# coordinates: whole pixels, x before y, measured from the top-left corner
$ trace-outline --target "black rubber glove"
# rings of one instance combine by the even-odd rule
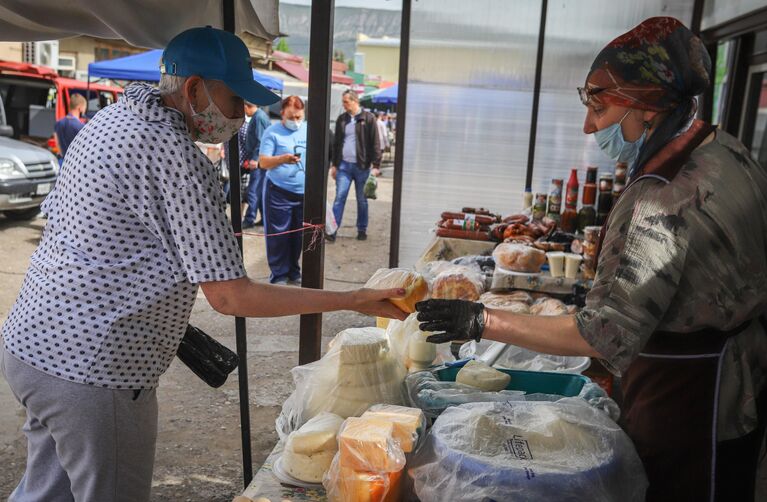
[[[441,343],[454,340],[462,340],[471,339],[479,342],[485,327],[484,316],[484,304],[461,300],[447,300],[433,299],[417,303],[416,308],[418,312],[417,320],[421,322],[420,327],[421,331],[436,332],[442,332],[427,337],[426,341],[433,343]]]

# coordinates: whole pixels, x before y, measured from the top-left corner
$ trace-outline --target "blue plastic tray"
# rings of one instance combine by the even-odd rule
[[[584,385],[591,380],[581,375],[549,372],[502,369],[496,369],[510,375],[511,379],[505,390],[523,391],[525,394],[538,393],[560,395],[566,397],[578,396]],[[454,365],[436,370],[434,374],[440,381],[455,381],[458,372],[463,365]]]

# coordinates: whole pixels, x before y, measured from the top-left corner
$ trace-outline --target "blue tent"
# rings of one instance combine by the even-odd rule
[[[381,91],[377,93],[372,96],[372,102],[376,104],[396,104],[398,95],[398,86],[396,84],[392,86]]]
[[[159,81],[160,77],[159,67],[162,54],[162,50],[157,49],[121,58],[92,63],[88,65],[89,76],[100,78],[107,78],[115,80]],[[284,86],[282,80],[262,74],[253,69],[254,79],[267,88],[274,91],[282,91]]]

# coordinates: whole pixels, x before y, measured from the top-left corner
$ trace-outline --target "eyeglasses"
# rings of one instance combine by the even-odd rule
[[[588,106],[590,103],[593,96],[607,89],[605,88],[592,88],[576,87],[581,101],[584,106]]]

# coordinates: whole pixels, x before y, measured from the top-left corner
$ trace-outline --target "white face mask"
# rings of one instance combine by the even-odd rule
[[[292,131],[297,131],[301,126],[303,122],[302,120],[286,120],[288,119],[284,120],[284,124],[286,128]]]
[[[215,104],[208,92],[205,82],[203,80],[203,85],[204,91],[210,104],[203,110],[196,113],[190,102],[189,105],[192,112],[192,119],[196,140],[205,143],[217,144],[222,143],[228,140],[236,134],[244,122],[244,117],[238,118],[227,118]]]

